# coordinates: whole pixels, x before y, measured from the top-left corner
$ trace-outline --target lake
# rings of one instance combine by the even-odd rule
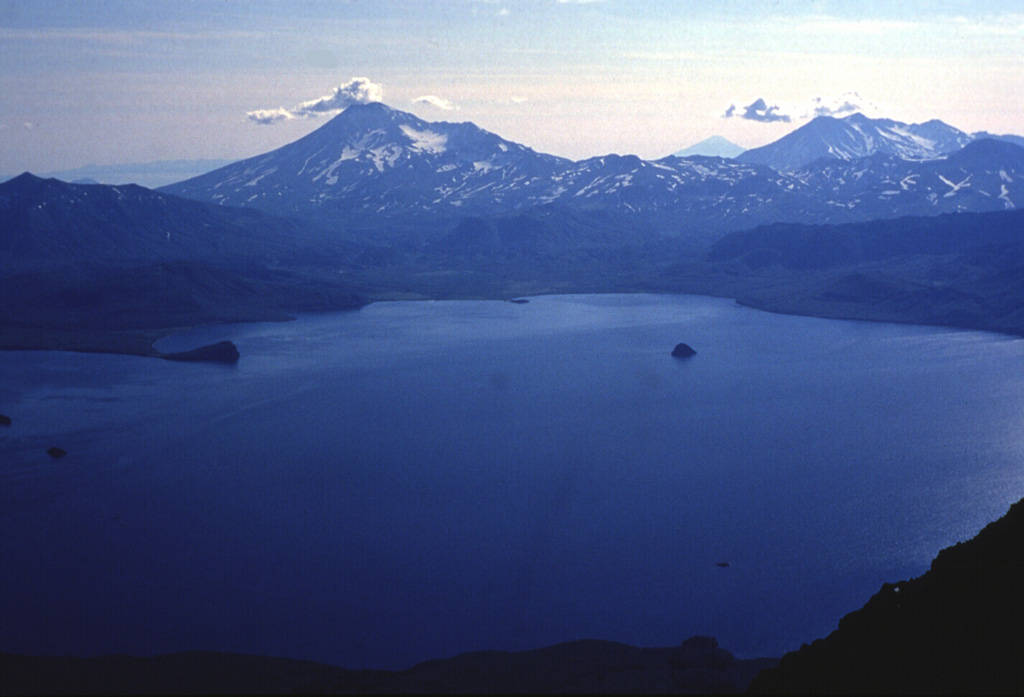
[[[230,338],[243,354],[237,366],[172,363],[136,357],[45,352],[0,353],[0,411],[14,420],[0,431],[0,652],[86,655],[208,649],[313,659],[346,667],[403,669],[418,661],[482,649],[523,650],[586,637],[665,647],[696,634],[710,634],[739,656],[776,655],[829,633],[842,615],[861,606],[882,584],[922,574],[939,549],[972,536],[1024,494],[1024,340],[986,333],[775,315],[693,295],[538,296],[526,304],[483,301],[377,303],[355,312],[303,316],[292,322],[207,327],[167,338],[158,347],[170,352]],[[669,357],[676,342],[687,342],[699,352],[688,361]],[[44,451],[55,444],[69,454],[53,460]]]

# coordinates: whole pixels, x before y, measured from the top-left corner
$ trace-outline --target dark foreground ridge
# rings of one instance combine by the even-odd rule
[[[485,651],[421,663],[405,671],[348,670],[307,661],[207,652],[188,652],[149,657],[110,656],[87,658],[0,655],[0,694],[319,693],[727,693],[747,690],[753,693],[884,694],[1024,694],[1024,558],[1024,499],[1014,504],[1003,518],[985,527],[975,538],[941,551],[926,574],[912,580],[886,585],[862,608],[845,616],[834,633],[779,659],[736,659],[711,637],[695,636],[672,648],[640,648],[608,641],[582,640],[525,652]]]
[[[986,526],[975,538],[940,551],[927,573],[913,580],[883,585],[864,607],[844,617],[831,635],[784,656],[778,667],[764,672],[750,685],[751,693],[959,694],[1024,694],[1024,534],[1024,499],[1014,504],[1003,518]]]
[[[424,662],[404,671],[347,670],[313,662],[210,652],[186,652],[144,658],[121,656],[77,658],[0,655],[0,694],[177,694],[218,693],[222,694],[329,693],[647,693],[658,692],[707,693],[739,693],[761,669],[775,664],[777,659],[737,660],[713,638],[697,636],[673,648],[640,648],[613,642],[589,640],[571,642],[532,651],[516,652],[490,651],[469,653],[451,658]]]

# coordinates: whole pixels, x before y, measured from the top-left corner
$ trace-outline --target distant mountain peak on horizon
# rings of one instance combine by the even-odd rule
[[[713,135],[672,154],[676,157],[704,156],[711,157],[721,157],[729,159],[734,158],[743,153],[745,149],[720,135]]]

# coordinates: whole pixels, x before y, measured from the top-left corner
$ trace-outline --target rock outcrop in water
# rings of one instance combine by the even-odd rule
[[[686,343],[678,343],[675,347],[671,354],[673,357],[680,358],[689,358],[696,355],[696,351]]]
[[[11,425],[12,421],[10,417],[6,416],[7,415],[0,414],[0,426],[7,426]]]
[[[59,458],[64,457],[67,453],[63,448],[55,447],[51,447],[46,451],[49,456],[53,458]]]
[[[189,351],[166,354],[160,356],[166,360],[188,362],[209,362],[231,364],[237,363],[240,357],[237,347],[230,341],[223,341],[215,344],[202,347]]]
[[[777,668],[763,672],[752,684],[749,691],[761,693],[876,694],[1024,694],[1024,535],[1024,499],[1013,505],[1004,517],[986,526],[975,538],[940,551],[926,574],[908,581],[885,585],[860,609],[845,616],[831,635],[785,655]]]

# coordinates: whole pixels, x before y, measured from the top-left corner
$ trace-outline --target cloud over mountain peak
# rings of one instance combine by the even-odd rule
[[[330,94],[303,102],[290,110],[282,107],[249,111],[246,115],[248,120],[261,125],[266,125],[297,118],[308,118],[343,110],[353,104],[363,104],[371,102],[379,102],[383,100],[383,87],[365,77],[354,77],[348,82],[339,86]]]

